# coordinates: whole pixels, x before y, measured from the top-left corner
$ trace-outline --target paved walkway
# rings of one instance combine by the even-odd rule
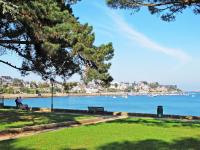
[[[15,129],[9,130],[8,131],[4,133],[0,133],[0,141],[6,140],[19,138],[21,137],[33,135],[45,132],[53,131],[58,130],[63,128],[76,127],[84,125],[88,125],[100,123],[105,122],[112,121],[120,119],[124,119],[128,117],[126,116],[101,116],[103,117],[99,117],[90,119],[86,119],[79,121],[72,121],[57,123],[48,124],[44,125],[40,125],[27,127]]]

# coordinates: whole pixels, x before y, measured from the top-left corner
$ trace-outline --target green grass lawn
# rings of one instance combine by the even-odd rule
[[[90,150],[94,149],[101,150],[200,150],[200,126],[199,122],[183,122],[171,120],[141,119],[143,118],[128,118],[130,119],[119,120],[111,122],[72,128],[68,128],[46,133],[43,133],[36,135],[13,140],[5,141],[0,141],[0,149],[13,150],[51,150]]]
[[[0,131],[7,129],[14,128],[21,128],[21,127],[37,125],[44,124],[61,122],[74,120],[75,121],[76,121],[83,119],[90,118],[93,116],[85,115],[72,114],[62,113],[52,113],[48,112],[44,113],[40,112],[29,112],[20,110],[10,109],[0,109]]]

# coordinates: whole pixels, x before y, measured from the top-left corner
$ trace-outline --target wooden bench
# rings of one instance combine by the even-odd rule
[[[88,112],[91,113],[103,113],[104,111],[104,107],[97,107],[91,106],[93,107],[88,107]]]

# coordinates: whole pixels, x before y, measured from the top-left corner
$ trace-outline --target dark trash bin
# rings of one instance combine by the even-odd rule
[[[162,118],[163,116],[163,106],[158,106],[157,109],[157,117]]]

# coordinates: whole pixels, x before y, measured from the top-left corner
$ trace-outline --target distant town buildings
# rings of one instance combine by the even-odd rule
[[[95,84],[95,82],[91,82],[86,85],[84,83],[80,82],[71,82],[63,84],[61,83],[55,82],[54,85],[54,92],[61,93],[91,93],[112,92],[116,92],[137,93],[143,94],[154,93],[175,93],[180,92],[182,91],[176,87],[178,86],[174,85],[161,85],[157,82],[149,83],[145,81],[141,81],[139,82],[130,83],[128,82],[115,82],[111,83],[110,87],[105,88],[99,85]],[[29,82],[21,80],[22,79],[13,78],[9,76],[0,76],[0,93],[7,93],[11,94],[24,93],[36,94],[43,93],[50,93],[51,91],[51,86],[50,82],[37,82],[33,81]]]

